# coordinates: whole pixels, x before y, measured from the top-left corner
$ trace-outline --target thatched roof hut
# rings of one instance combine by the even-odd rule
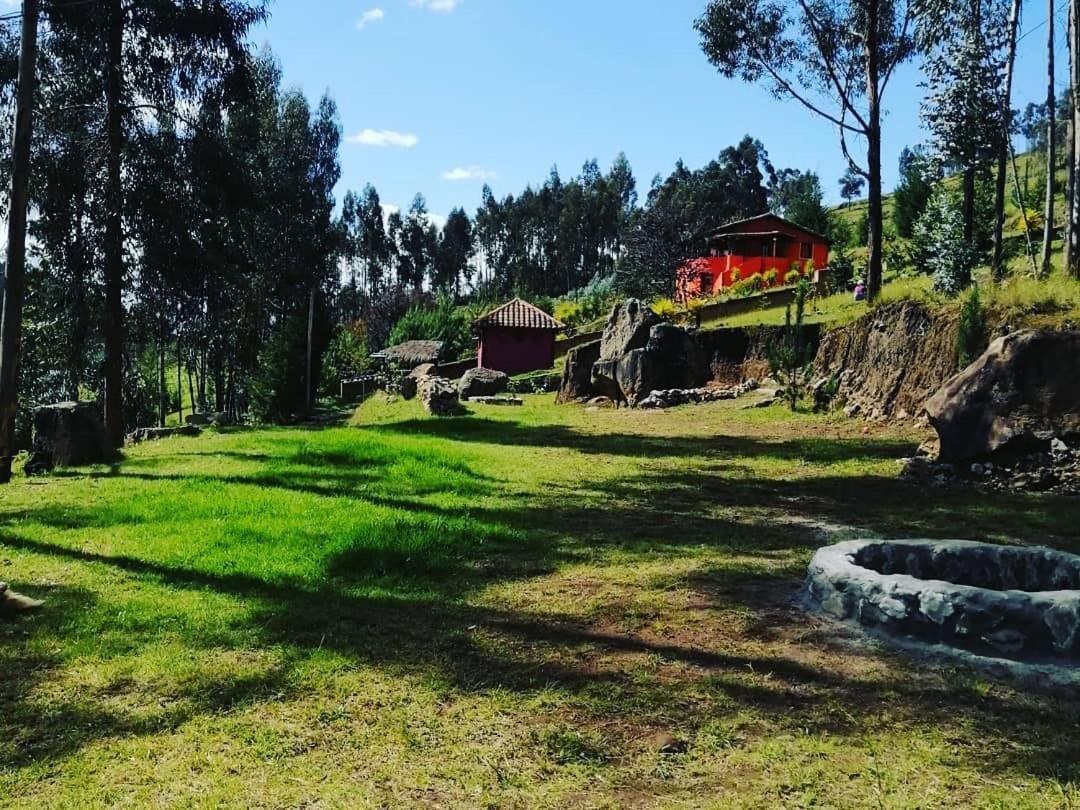
[[[425,340],[412,340],[390,347],[374,355],[374,359],[381,359],[389,364],[404,368],[411,369],[427,363],[437,364],[442,356],[444,345],[443,341]]]

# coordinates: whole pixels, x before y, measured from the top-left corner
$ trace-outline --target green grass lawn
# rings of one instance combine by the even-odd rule
[[[527,397],[524,409],[490,409],[445,422],[423,417],[416,403],[388,402],[380,395],[358,410],[353,427],[226,432],[139,446],[119,464],[17,483],[0,492],[0,577],[48,603],[42,613],[0,628],[0,806],[485,807],[1065,807],[1080,801],[1080,709],[1074,699],[1014,687],[953,665],[908,660],[893,651],[840,643],[834,628],[791,607],[810,554],[824,542],[868,534],[1035,541],[1076,549],[1080,502],[1055,498],[922,490],[897,480],[897,459],[911,453],[920,436],[778,409],[742,411],[732,402],[656,413],[555,408],[550,397]]]

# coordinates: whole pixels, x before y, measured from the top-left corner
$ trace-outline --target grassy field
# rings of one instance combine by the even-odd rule
[[[18,483],[0,493],[0,576],[48,602],[45,611],[0,629],[0,806],[484,807],[1073,807],[1080,799],[1080,708],[1075,700],[1011,686],[955,666],[912,661],[885,649],[844,644],[834,628],[791,607],[809,557],[823,542],[860,535],[1011,538],[1076,549],[1080,502],[920,489],[897,480],[898,462],[922,437],[777,409],[745,411],[730,403],[653,413],[555,408],[548,397],[527,397],[526,407],[443,421],[424,418],[416,403],[390,403],[380,396],[363,406],[349,427],[234,432],[140,446],[119,464]]]

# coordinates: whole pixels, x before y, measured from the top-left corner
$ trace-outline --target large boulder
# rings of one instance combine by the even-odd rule
[[[600,359],[601,341],[595,341],[577,347],[569,351],[566,357],[561,381],[556,401],[560,405],[589,399],[597,394],[592,382],[593,366]]]
[[[426,376],[417,381],[417,397],[429,413],[436,416],[445,416],[456,415],[461,411],[458,390],[453,382],[444,378],[432,376]]]
[[[79,402],[66,402],[38,407],[33,415],[33,439],[31,455],[25,469],[28,474],[36,474],[49,471],[57,467],[78,466],[109,461],[115,455],[99,410],[95,403]]]
[[[953,463],[983,458],[996,454],[1021,454],[1048,449],[1054,437],[1066,439],[1080,437],[1080,331],[1059,331],[1039,330],[1019,332],[997,339],[976,362],[950,380],[926,403],[925,410],[940,439],[940,456],[942,461]]]
[[[599,358],[593,366],[591,383],[596,392],[611,399],[617,403],[626,402],[634,406],[637,394],[645,383],[641,381],[649,376],[648,362],[639,355],[649,342],[652,327],[661,323],[660,318],[642,301],[631,298],[614,307],[606,324],[601,341]]]
[[[467,400],[476,397],[491,397],[505,392],[509,385],[509,378],[507,374],[499,371],[483,368],[474,368],[467,371],[460,380],[458,387],[460,397]]]
[[[680,327],[665,322],[652,325],[645,344],[614,358],[602,358],[594,364],[593,383],[599,391],[616,401],[624,401],[634,408],[653,391],[663,389],[681,389],[699,387],[709,378],[708,363],[692,335]]]
[[[643,348],[648,343],[652,327],[661,323],[661,319],[643,302],[637,299],[631,298],[613,308],[604,329],[601,343],[599,359],[605,361],[618,360],[633,350]]]

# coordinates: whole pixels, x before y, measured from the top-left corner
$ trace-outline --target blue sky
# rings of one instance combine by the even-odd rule
[[[286,83],[301,88],[312,98],[328,91],[337,101],[346,138],[342,148],[343,177],[338,196],[373,182],[386,204],[406,207],[416,192],[424,192],[432,212],[441,216],[459,204],[474,213],[485,180],[499,197],[542,181],[554,164],[565,177],[577,173],[585,160],[596,157],[605,170],[620,150],[627,153],[643,196],[654,174],[667,174],[679,157],[696,168],[748,133],[763,141],[775,165],[817,171],[830,198],[838,198],[836,181],[845,168],[834,131],[792,102],[775,101],[764,89],[720,78],[702,55],[692,23],[706,5],[702,0],[274,0],[270,24],[255,33],[255,41],[270,45],[282,63]],[[887,187],[894,181],[899,150],[924,138],[919,128],[920,74],[913,66],[898,74],[888,91],[885,154]],[[1014,103],[1018,106],[1045,96],[1045,7],[1028,3],[1020,49]],[[1065,75],[1063,36],[1058,37],[1061,77]],[[1058,15],[1060,35],[1064,28],[1064,12]]]

